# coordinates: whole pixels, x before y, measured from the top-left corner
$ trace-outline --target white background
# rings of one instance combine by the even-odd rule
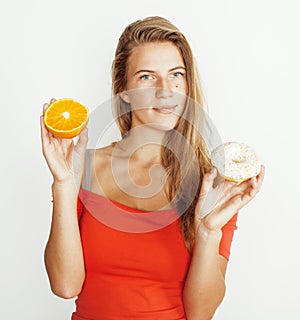
[[[266,176],[262,190],[255,200],[240,212],[239,227],[235,235],[227,276],[227,294],[214,319],[221,320],[300,319],[299,300],[299,228],[300,224],[299,189],[299,96],[300,53],[299,40],[299,1],[253,0],[187,1],[126,1],[114,2],[63,0],[40,1],[36,0],[1,0],[0,7],[1,147],[1,230],[0,234],[1,256],[1,283],[0,287],[1,319],[56,320],[69,319],[74,307],[74,300],[63,300],[51,294],[43,262],[43,251],[48,236],[51,218],[51,176],[41,153],[39,122],[42,104],[52,98],[71,97],[80,101],[92,110],[110,98],[110,67],[118,37],[128,23],[145,16],[161,15],[169,19],[182,30],[190,42],[197,60],[209,112],[224,141],[234,140],[243,141],[255,147],[266,167]]]

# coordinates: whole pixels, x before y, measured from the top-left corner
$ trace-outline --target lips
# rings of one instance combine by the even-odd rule
[[[157,112],[169,114],[167,113],[173,113],[175,110],[177,106],[178,105],[174,105],[170,106],[160,106],[152,109],[155,110]]]

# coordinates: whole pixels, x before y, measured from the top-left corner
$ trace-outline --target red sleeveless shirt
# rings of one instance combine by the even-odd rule
[[[152,212],[150,221],[141,222],[139,217],[151,216],[148,212],[137,210],[84,189],[80,189],[78,200],[78,215],[86,272],[86,276],[81,292],[76,300],[76,310],[72,315],[72,320],[161,320],[181,320],[186,319],[182,299],[182,293],[186,276],[190,265],[191,257],[185,245],[179,225],[179,219],[174,219],[176,210],[166,210],[158,212]],[[237,214],[222,229],[223,234],[220,244],[219,253],[229,260],[233,233],[236,228]],[[166,219],[159,226],[160,219]],[[157,221],[155,216],[160,216]]]

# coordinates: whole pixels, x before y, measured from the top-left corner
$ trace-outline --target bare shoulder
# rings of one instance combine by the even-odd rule
[[[91,165],[93,169],[91,173],[91,182],[90,189],[95,193],[101,194],[106,197],[110,197],[110,191],[114,189],[113,184],[114,186],[113,180],[114,182],[112,171],[112,159],[114,155],[115,143],[99,148],[95,149],[92,154],[93,154],[91,161]]]
[[[113,144],[109,145],[95,149],[90,149],[90,167],[93,168],[93,169],[90,174],[96,171],[97,173],[100,169],[100,172],[105,172],[109,167],[111,160],[115,143],[111,143]],[[86,176],[87,175],[83,174],[82,179],[81,185],[83,188],[86,184]],[[86,172],[86,165],[87,167],[86,160],[87,160],[85,157],[85,161],[84,168],[85,168],[84,172]]]
[[[117,151],[118,149],[118,144],[117,142],[113,142],[112,144],[99,148],[95,149],[93,153],[93,158],[92,163],[93,167],[97,173],[102,172],[105,176],[105,171],[107,174],[110,170],[111,172],[112,159],[119,159],[123,157],[123,154],[121,157],[119,151]]]
[[[101,166],[107,164],[107,161],[110,161],[111,157],[112,157],[115,144],[116,143],[111,143],[113,144],[109,145],[99,148],[95,149],[93,153],[94,157],[94,165],[98,167],[99,166]]]

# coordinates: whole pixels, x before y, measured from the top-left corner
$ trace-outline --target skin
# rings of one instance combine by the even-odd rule
[[[175,45],[166,42],[162,43],[151,43],[142,45],[135,49],[131,55],[128,63],[127,82],[126,91],[122,94],[122,98],[127,102],[131,104],[132,116],[132,128],[145,124],[156,129],[167,130],[174,128],[177,121],[183,110],[187,91],[187,87],[185,75],[186,72],[183,60]],[[160,106],[176,106],[175,113],[165,114],[156,112],[154,108]]]
[[[126,89],[121,96],[124,100],[132,105],[132,129],[127,137],[114,147],[110,146],[96,150],[95,165],[96,174],[92,179],[91,191],[100,193],[111,199],[142,210],[155,210],[168,206],[162,185],[161,190],[147,199],[141,199],[124,193],[115,182],[109,165],[115,160],[120,177],[128,169],[137,185],[143,186],[149,184],[149,169],[154,165],[160,165],[160,148],[164,133],[173,128],[184,107],[184,96],[188,90],[185,76],[186,70],[180,53],[172,43],[165,43],[146,44],[136,48],[129,60]],[[199,197],[195,211],[195,243],[191,262],[183,292],[183,302],[188,320],[210,320],[223,299],[225,292],[225,277],[227,260],[219,254],[219,245],[222,234],[221,229],[235,213],[239,211],[256,196],[262,185],[264,174],[264,166],[262,166],[260,174],[256,177],[239,184],[226,181],[221,185],[222,191],[217,202],[213,207],[205,205],[205,200],[221,189],[214,184],[218,171],[214,168],[204,176]],[[53,292],[59,296],[69,298],[76,296],[81,290],[85,275],[84,264],[76,211],[77,197],[84,170],[84,160],[87,141],[87,128],[80,133],[78,142],[75,146],[72,139],[59,139],[52,136],[45,127],[41,115],[41,133],[43,153],[54,179],[52,187],[54,207],[51,229],[45,252],[45,263]],[[172,112],[162,113],[155,110],[156,106],[169,106],[178,105]],[[120,182],[126,184],[127,178]],[[44,104],[44,111],[48,105]]]
[[[74,145],[73,140],[56,138],[48,131],[44,124],[43,115],[40,119],[42,147],[42,151],[48,166],[53,176],[52,192],[53,196],[53,208],[51,228],[48,241],[45,248],[44,257],[46,269],[49,279],[51,288],[54,294],[63,298],[71,298],[76,296],[81,290],[85,275],[83,255],[80,234],[77,217],[77,204],[78,190],[83,172],[85,151],[88,139],[87,128],[80,133],[78,143]],[[43,106],[44,113],[49,104],[45,103]],[[50,104],[56,100],[51,99]]]

